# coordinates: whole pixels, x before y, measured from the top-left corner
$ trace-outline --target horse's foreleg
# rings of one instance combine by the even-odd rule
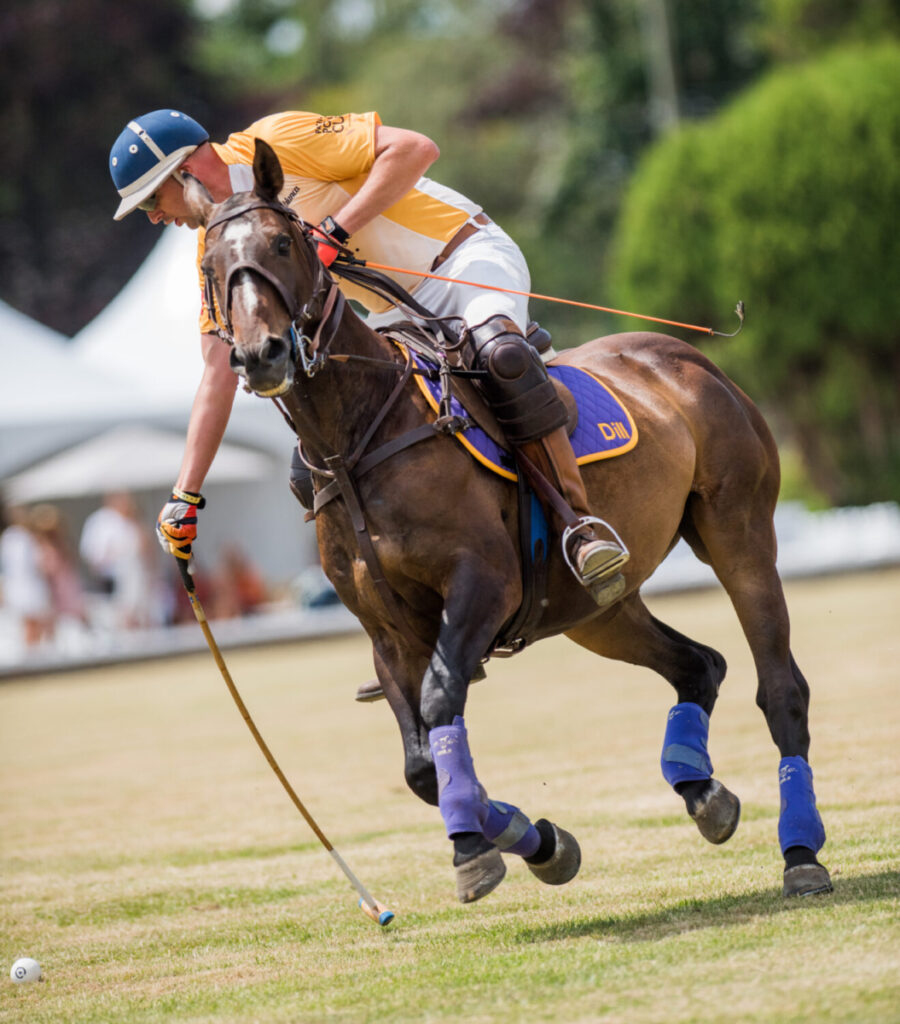
[[[438,780],[439,804],[449,838],[454,842],[459,897],[464,902],[470,902],[490,892],[502,880],[505,870],[499,852],[521,855],[535,875],[548,884],[563,884],[575,876],[580,865],[580,848],[573,836],[543,818],[534,823],[516,806],[488,798],[486,791],[476,776],[463,717],[457,716],[451,725],[436,727],[430,731],[429,738]]]
[[[492,640],[519,600],[518,583],[509,583],[504,576],[486,571],[485,565],[474,558],[459,566],[445,603],[437,644],[422,684],[421,713],[428,730],[429,744],[437,776],[438,802],[449,839],[453,841],[459,899],[468,903],[489,893],[503,878],[505,871],[500,851],[522,855],[537,876],[554,885],[573,878],[580,863],[580,853],[574,839],[548,822],[533,823],[514,805],[490,799],[476,776],[463,715],[468,684]]]
[[[397,721],[404,747],[404,774],[407,784],[414,794],[430,805],[437,806],[438,802],[436,779],[428,741],[428,732],[422,721],[419,709],[420,682],[427,666],[427,660],[417,652],[411,652],[397,646],[386,633],[373,634],[373,655],[377,678]]]

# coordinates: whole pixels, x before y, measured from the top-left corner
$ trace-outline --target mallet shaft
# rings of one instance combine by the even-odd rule
[[[361,897],[359,905],[370,918],[384,927],[396,916],[373,898],[328,839],[298,796],[278,764],[252,718],[234,683],[220,650],[213,636],[190,574],[187,560],[176,558],[177,563],[191,606],[210,650],[236,706],[264,756],[290,798],[313,832],[341,869]]]

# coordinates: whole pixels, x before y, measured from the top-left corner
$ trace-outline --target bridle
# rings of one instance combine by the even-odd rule
[[[310,236],[311,227],[292,210],[279,203],[255,197],[246,202],[217,213],[206,226],[207,241],[212,230],[256,210],[267,209],[274,211],[287,221],[291,236],[299,250],[309,254],[314,277],[310,298],[301,305],[293,291],[272,271],[254,259],[245,259],[230,265],[223,288],[224,306],[218,306],[213,272],[204,270],[204,294],[206,306],[218,337],[232,347],[236,346],[231,319],[231,295],[236,273],[249,271],[267,281],[279,295],[290,317],[290,357],[295,369],[298,363],[307,377],[312,378],[324,365],[329,347],[337,331],[344,309],[345,299],[334,280],[316,256]],[[309,329],[314,323],[315,327],[310,336]]]

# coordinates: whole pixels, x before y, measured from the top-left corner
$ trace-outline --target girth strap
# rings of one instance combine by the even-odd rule
[[[354,468],[354,476],[358,478],[404,449],[427,439],[439,435],[433,423],[425,423],[414,429],[381,445],[360,459]],[[315,494],[313,511],[317,513],[332,500],[342,494],[338,479],[337,477]]]

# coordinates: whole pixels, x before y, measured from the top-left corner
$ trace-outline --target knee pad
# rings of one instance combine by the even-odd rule
[[[799,756],[781,758],[779,766],[780,812],[778,828],[779,843],[783,854],[792,847],[804,847],[818,852],[825,843],[825,830],[816,806],[812,771],[806,760]]]
[[[472,365],[487,371],[487,378],[481,383],[481,387],[498,421],[511,444],[518,445],[543,437],[568,422],[568,413],[556,390],[538,353],[525,340],[515,323],[502,316],[495,316],[471,329],[467,334]]]
[[[491,343],[481,351],[487,355],[486,365],[491,377],[504,384],[511,384],[520,379],[528,370],[532,361],[530,353],[520,340],[504,334],[496,343]]]
[[[661,757],[661,767],[663,776],[673,787],[682,782],[706,780],[712,776],[713,767],[707,751],[709,720],[708,716],[699,705],[689,702],[676,704],[669,712]]]

